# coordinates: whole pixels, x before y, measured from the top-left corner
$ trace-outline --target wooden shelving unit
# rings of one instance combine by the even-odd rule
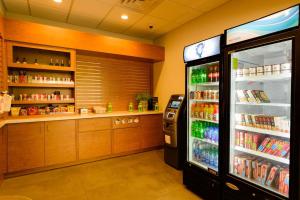
[[[75,84],[53,83],[19,83],[22,75],[25,80],[30,77],[40,77],[45,78],[48,80],[63,80],[60,78],[64,78],[75,81],[76,61],[75,57],[76,53],[75,50],[62,48],[39,45],[16,42],[7,42],[7,66],[10,83],[7,84],[10,93],[14,94],[16,100],[12,102],[13,107],[17,105],[26,108],[35,105],[41,105],[42,107],[48,104],[68,104],[75,105]],[[68,100],[34,100],[22,101],[18,100],[20,96],[26,94],[29,96],[33,94],[53,94],[56,92],[62,95],[72,97]],[[26,64],[21,62],[26,61]],[[56,65],[57,62],[60,66]],[[37,64],[33,63],[37,61]]]
[[[11,87],[30,87],[45,88],[45,87],[48,88],[73,88],[76,86],[73,84],[57,84],[41,83],[8,83],[8,86]]]
[[[72,67],[60,66],[56,66],[41,64],[30,64],[14,63],[10,63],[8,66],[8,68],[26,69],[38,70],[53,71],[74,71],[76,70]]]
[[[75,100],[73,99],[71,100],[40,100],[24,101],[12,101],[12,105],[23,105],[38,104],[62,104],[75,103]]]

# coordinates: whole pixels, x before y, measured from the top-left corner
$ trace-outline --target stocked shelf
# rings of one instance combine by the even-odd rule
[[[60,104],[71,103],[75,103],[75,100],[73,99],[71,100],[40,100],[24,101],[12,101],[13,106],[14,105],[18,105],[17,104],[19,105],[36,104]]]
[[[207,119],[197,118],[194,117],[190,119],[195,120],[199,120],[200,121],[212,123],[219,124],[219,122],[218,121],[208,120]]]
[[[263,106],[278,107],[290,107],[291,105],[292,104],[278,103],[260,103],[244,102],[236,102],[236,105],[240,105],[253,106]]]
[[[240,125],[236,125],[235,128],[239,130],[248,131],[258,133],[270,135],[275,136],[286,138],[290,138],[290,134],[288,133],[277,131],[270,130],[257,128],[244,126]]]
[[[280,81],[291,80],[291,74],[281,74],[279,75],[271,75],[265,76],[267,75],[257,76],[252,76],[242,77],[238,77],[234,80],[237,82],[245,82],[249,81],[256,82],[275,81]]]
[[[202,142],[203,142],[213,145],[218,146],[218,143],[210,141],[211,140],[196,138],[198,137],[193,137],[193,138]]]
[[[270,155],[262,152],[256,151],[250,149],[242,148],[244,147],[235,146],[235,148],[234,149],[238,151],[253,155],[268,159],[274,161],[286,164],[289,164],[289,159],[283,158],[276,156]]]
[[[73,84],[57,84],[41,83],[8,83],[8,86],[11,87],[40,87],[38,88],[42,87],[43,89],[43,87],[52,88],[73,88],[76,86]]]
[[[209,103],[219,103],[219,100],[208,100],[210,99],[204,100],[194,99],[190,99],[190,101],[200,102]]]
[[[204,82],[206,83],[201,83],[193,84],[193,86],[219,86],[219,82]]]
[[[27,69],[39,70],[54,71],[75,71],[75,69],[71,67],[61,66],[55,66],[40,64],[27,64],[17,63],[13,63],[9,65],[8,64],[8,68],[12,68]]]

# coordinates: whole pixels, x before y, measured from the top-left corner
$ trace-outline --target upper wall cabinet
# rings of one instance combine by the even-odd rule
[[[22,68],[40,70],[44,70],[67,71],[75,71],[75,64],[76,60],[75,55],[75,50],[45,46],[29,44],[13,42],[7,42],[7,64],[9,68]]]

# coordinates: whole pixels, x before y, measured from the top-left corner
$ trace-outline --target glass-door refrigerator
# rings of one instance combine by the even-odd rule
[[[226,45],[224,53],[224,66],[226,76],[224,85],[226,89],[226,130],[226,160],[224,185],[224,199],[229,200],[260,199],[264,200],[283,199],[299,200],[299,141],[299,105],[300,99],[297,93],[300,87],[300,54],[299,9],[298,5],[269,16],[226,30]]]
[[[186,86],[187,108],[187,135],[186,139],[187,143],[185,164],[183,170],[183,182],[187,187],[205,199],[220,199],[220,179],[219,174],[220,170],[219,141],[220,134],[219,129],[220,116],[219,115],[221,94],[220,92],[222,65],[221,47],[222,39],[221,35],[188,46],[184,48],[184,60],[186,64]]]

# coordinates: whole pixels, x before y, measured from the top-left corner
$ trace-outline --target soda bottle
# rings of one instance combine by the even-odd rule
[[[208,119],[208,106],[209,105],[205,104],[204,109],[204,119]]]
[[[217,169],[218,167],[218,160],[219,162],[218,157],[219,155],[218,148],[215,148],[215,158],[214,165]]]
[[[203,139],[204,137],[204,126],[203,122],[200,122],[200,139]]]
[[[196,69],[196,84],[200,83],[201,81],[201,73],[200,69]]]
[[[199,114],[199,118],[203,119],[204,117],[204,104],[202,104],[200,105]]]
[[[216,121],[216,123],[219,119],[219,106],[216,104],[215,103],[213,110],[214,108],[213,115],[213,121]]]
[[[194,114],[195,110],[195,104],[194,102],[191,106],[191,117],[195,117],[195,112]]]
[[[215,155],[214,152],[214,147],[210,147],[210,164],[209,162],[210,166],[214,166]]]
[[[202,83],[208,82],[207,81],[207,69],[208,68],[204,67],[202,69]]]
[[[195,136],[195,121],[193,121],[191,125],[191,134],[194,138]]]
[[[192,69],[191,76],[191,83],[192,85],[195,84],[195,69]]]
[[[202,74],[203,72],[201,71],[203,71],[200,67],[198,70],[199,75],[198,76],[198,83],[202,83],[203,81]]]
[[[209,120],[213,120],[213,117],[214,107],[211,103],[209,106],[209,113],[208,117],[209,115]]]
[[[215,82],[218,82],[219,80],[219,67],[217,64],[215,67],[215,73],[214,78],[215,76]]]
[[[212,82],[213,80],[213,76],[212,78],[213,74],[213,71],[212,66],[209,66],[208,69],[208,82]]]

